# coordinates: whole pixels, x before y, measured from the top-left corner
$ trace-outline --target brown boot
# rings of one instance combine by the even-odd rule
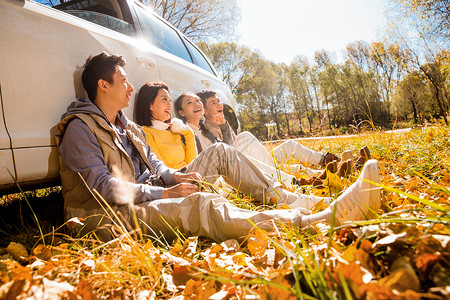
[[[323,186],[323,182],[322,179],[316,177],[312,177],[311,180],[312,181],[311,185],[315,187],[322,186]]]
[[[372,158],[371,157],[370,151],[367,146],[365,146],[360,149],[360,157],[357,158],[355,165],[358,167],[360,167],[364,165],[366,161],[367,161]]]
[[[351,159],[347,159],[346,161],[340,163],[337,173],[340,177],[347,177],[350,175],[351,171],[352,163]]]
[[[336,161],[329,162],[326,167],[324,171],[318,176],[318,178],[323,180],[326,179],[327,175],[327,171],[328,171],[332,173],[336,173],[338,169],[337,159]]]
[[[293,178],[292,181],[292,185],[303,186],[307,185],[311,185],[310,179],[301,178],[297,179],[298,178]]]
[[[322,180],[316,177],[312,177],[308,179],[302,178],[296,179],[298,178],[293,178],[292,183],[293,185],[302,186],[311,185],[315,186],[319,186],[323,185],[323,184]]]
[[[365,157],[368,159],[366,160],[371,159],[371,156],[370,151],[367,146],[365,146],[361,148],[360,151],[360,155]]]
[[[327,165],[329,163],[334,161],[338,161],[339,159],[339,157],[332,153],[328,152],[325,155],[323,163],[323,165]]]

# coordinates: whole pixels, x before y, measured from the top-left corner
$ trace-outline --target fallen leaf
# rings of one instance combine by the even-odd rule
[[[191,279],[192,279],[191,270],[189,267],[185,266],[181,266],[175,265],[172,273],[173,281],[173,283],[177,286],[186,285],[186,282]]]
[[[166,260],[167,262],[175,265],[184,266],[190,265],[190,262],[183,258],[174,256],[168,252],[166,252],[161,255],[161,258]]]
[[[369,282],[369,283],[365,285],[361,285],[358,290],[358,294],[360,299],[373,300],[384,299],[388,300],[393,299],[398,299],[398,298],[393,292],[391,289],[386,287],[379,284],[379,282]]]
[[[52,256],[51,248],[45,245],[41,244],[39,245],[33,249],[32,254],[39,258],[40,259],[45,260],[49,260]]]
[[[342,255],[342,258],[349,262],[352,262],[356,260],[357,256],[357,249],[355,246],[351,245],[352,246],[347,247],[346,251],[345,249]]]
[[[205,300],[206,300],[212,295],[216,293],[216,289],[214,281],[206,281],[204,282],[200,280],[195,280],[191,279],[186,283],[186,287],[183,293],[186,299]]]
[[[22,263],[26,261],[27,261],[29,255],[27,250],[22,244],[13,242],[10,242],[6,249],[7,252],[12,255],[15,260]]]
[[[248,239],[248,241],[247,246],[252,256],[254,256],[258,259],[261,259],[264,255],[269,246],[269,241],[267,237],[267,232],[260,230],[258,230],[255,234]]]
[[[440,254],[436,254],[424,253],[426,254],[419,255],[416,259],[416,266],[421,273],[421,274],[424,278],[428,278],[429,273],[434,264],[440,260],[441,258]]]
[[[77,295],[78,295],[84,300],[96,300],[97,298],[93,292],[91,284],[86,280],[83,280],[78,283],[78,284],[75,291]]]
[[[5,296],[1,299],[8,300],[12,300],[17,299],[17,298],[23,291],[26,284],[26,280],[24,279],[18,279],[13,282]]]
[[[389,288],[394,289],[400,292],[403,292],[407,290],[420,291],[420,282],[411,265],[408,258],[404,257],[400,257],[396,260],[395,260],[391,267],[392,273],[379,281],[380,284]]]

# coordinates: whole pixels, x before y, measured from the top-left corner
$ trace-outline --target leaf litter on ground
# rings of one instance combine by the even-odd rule
[[[73,240],[57,229],[46,234],[52,238],[44,244],[39,236],[30,252],[19,244],[11,244],[7,249],[0,249],[0,298],[7,299],[290,299],[450,299],[450,128],[441,126],[415,129],[401,134],[377,132],[364,133],[354,138],[300,141],[303,145],[319,151],[338,153],[348,149],[356,154],[363,145],[370,147],[372,157],[377,159],[380,167],[382,203],[376,219],[354,222],[336,228],[320,222],[302,230],[294,226],[274,222],[275,231],[267,232],[255,226],[241,244],[234,239],[219,244],[204,238],[179,236],[174,242],[161,239],[143,239],[137,234],[105,245],[94,238],[79,240]],[[295,192],[335,197],[355,181],[360,171],[354,168],[351,177],[346,180],[330,173],[323,187],[301,187]],[[262,207],[251,198],[220,184],[215,188],[238,206],[257,210],[284,208],[270,203]],[[298,177],[307,176],[294,166],[300,162],[292,160],[285,165],[280,165],[281,169]],[[316,212],[327,207],[324,203],[320,203],[312,210]],[[68,226],[83,220],[68,221]]]

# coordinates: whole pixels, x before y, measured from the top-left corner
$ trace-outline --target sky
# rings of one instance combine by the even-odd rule
[[[359,40],[363,40],[370,43],[379,40],[383,35],[383,30],[387,23],[385,15],[386,0],[240,0],[241,14],[241,22],[238,28],[239,43],[247,46],[262,53],[265,58],[278,63],[282,62],[290,63],[296,55],[305,55],[312,61],[316,50],[324,49],[335,53],[338,61],[343,59],[342,52],[347,44]]]

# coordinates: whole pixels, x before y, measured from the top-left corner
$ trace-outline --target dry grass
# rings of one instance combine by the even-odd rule
[[[378,159],[381,173],[382,203],[378,218],[337,228],[318,223],[312,230],[302,231],[297,228],[283,227],[277,232],[269,233],[255,228],[241,245],[231,240],[219,245],[209,240],[195,237],[185,238],[172,242],[146,240],[132,235],[117,242],[105,245],[95,240],[73,241],[58,237],[57,231],[49,233],[50,243],[37,245],[30,256],[20,264],[12,259],[0,260],[0,297],[14,297],[23,298],[39,295],[43,298],[97,299],[209,299],[417,299],[448,299],[450,282],[450,131],[448,127],[437,126],[414,130],[404,134],[366,133],[355,138],[301,141],[303,145],[321,151],[340,153],[347,148],[357,152],[364,144],[370,148],[373,158]],[[337,193],[351,183],[334,177],[328,189],[304,189],[306,193],[326,194]],[[241,198],[236,204],[256,208],[249,198]],[[353,175],[357,176],[359,171],[353,169]]]

